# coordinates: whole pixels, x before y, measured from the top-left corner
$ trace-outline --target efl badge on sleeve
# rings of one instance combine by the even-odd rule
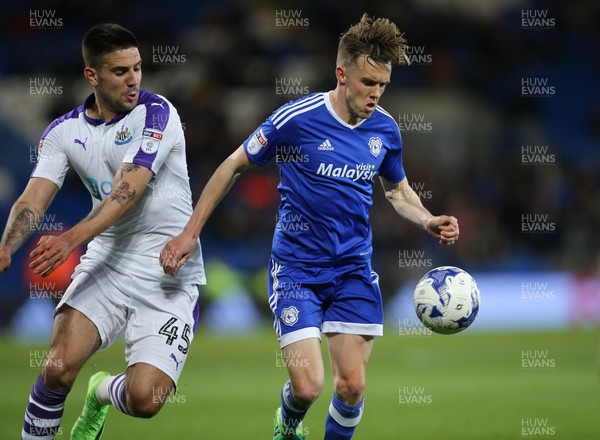
[[[258,153],[261,149],[267,145],[268,140],[264,133],[262,129],[255,132],[248,143],[247,150],[249,154],[254,155]]]
[[[142,134],[142,139],[141,150],[147,154],[153,154],[157,152],[159,144],[163,137],[162,133],[158,131],[145,128]]]

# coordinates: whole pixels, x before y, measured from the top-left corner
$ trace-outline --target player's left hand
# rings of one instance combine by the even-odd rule
[[[28,255],[35,260],[29,265],[35,274],[41,274],[43,278],[48,276],[57,268],[66,261],[73,249],[67,240],[66,240],[60,236],[43,236],[39,240],[35,249]]]
[[[425,229],[432,236],[439,239],[439,243],[442,245],[452,245],[459,237],[459,229],[458,220],[452,216],[443,215],[431,217],[427,222]]]
[[[182,233],[169,241],[164,247],[160,255],[160,263],[162,266],[165,273],[170,275],[175,276],[177,272],[187,261],[191,256],[197,244],[197,240],[183,232]]]

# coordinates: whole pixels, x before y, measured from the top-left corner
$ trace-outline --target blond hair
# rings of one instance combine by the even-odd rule
[[[407,45],[404,36],[400,32],[395,24],[388,19],[382,18],[373,19],[365,13],[359,22],[351,26],[346,32],[341,35],[338,47],[337,60],[337,65],[349,65],[355,62],[360,56],[365,55],[375,62],[389,64],[407,64],[409,61],[406,52]]]

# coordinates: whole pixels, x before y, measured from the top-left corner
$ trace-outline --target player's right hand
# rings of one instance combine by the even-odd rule
[[[9,248],[4,246],[5,247],[0,247],[0,275],[1,275],[10,267],[12,258],[11,255]]]
[[[197,240],[184,232],[167,242],[160,254],[160,262],[165,273],[174,276],[181,267],[187,262],[194,250],[197,244]]]
[[[432,236],[439,239],[439,245],[453,245],[459,237],[459,228],[458,221],[455,217],[446,215],[441,215],[429,218],[425,227],[427,232]]]

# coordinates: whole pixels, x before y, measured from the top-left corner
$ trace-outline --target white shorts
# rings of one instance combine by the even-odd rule
[[[74,275],[71,283],[56,308],[55,313],[66,304],[87,316],[97,327],[101,340],[101,350],[110,347],[124,330],[126,346],[125,357],[128,366],[141,362],[155,366],[170,377],[176,385],[183,368],[194,335],[198,317],[198,308],[199,285],[166,285],[156,281],[139,279],[134,276],[117,272],[105,264],[95,262],[80,266]]]

